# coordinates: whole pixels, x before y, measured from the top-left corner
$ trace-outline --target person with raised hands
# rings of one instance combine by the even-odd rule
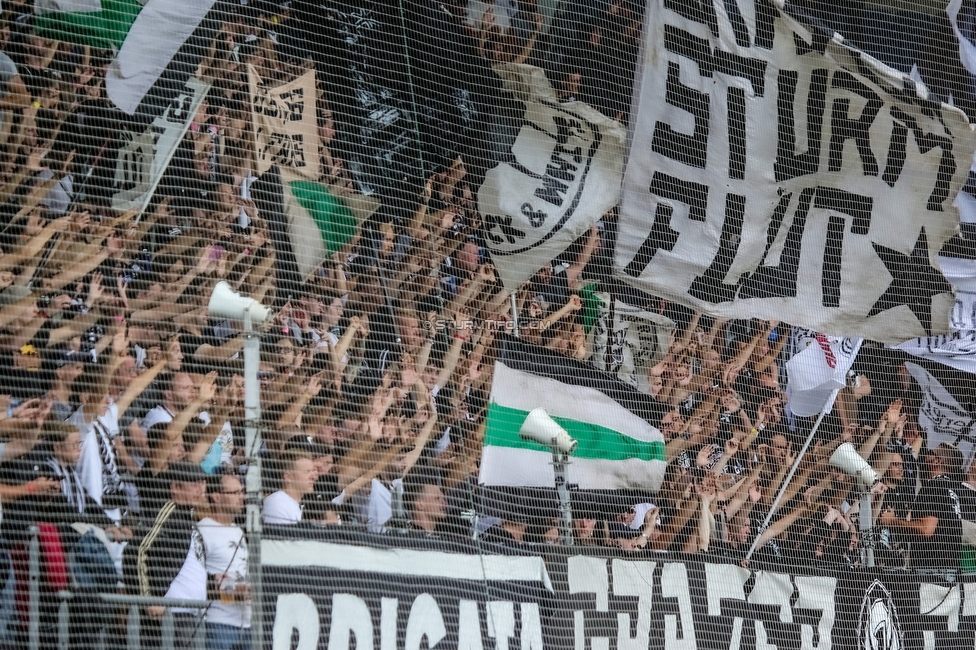
[[[162,418],[156,419],[146,428],[150,452],[136,478],[140,496],[140,514],[144,521],[151,521],[167,498],[168,487],[160,483],[159,476],[174,462],[189,462],[197,466],[206,458],[220,430],[218,426],[207,426],[198,418],[214,400],[216,393],[216,372],[207,375],[193,395],[171,419]],[[192,429],[193,442],[187,440]],[[173,381],[178,382],[183,378],[177,377]],[[169,400],[170,406],[177,407]]]

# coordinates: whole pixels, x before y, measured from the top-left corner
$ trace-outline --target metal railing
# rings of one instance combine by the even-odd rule
[[[205,650],[205,623],[203,618],[209,604],[208,600],[196,600],[127,595],[114,593],[86,594],[86,596],[95,596],[107,604],[127,608],[125,632],[127,650],[142,650],[141,612],[143,608],[160,606],[165,608],[160,624],[159,640],[153,639],[153,646],[165,650],[175,650],[176,642],[173,608],[196,610],[192,647],[198,650]],[[41,569],[40,546],[37,527],[31,527],[28,548],[29,553],[28,624],[28,650],[41,650],[41,592],[40,585]],[[57,646],[59,650],[68,650],[71,644],[70,602],[77,596],[74,592],[64,590],[56,594],[60,600],[57,618]],[[90,643],[90,647],[108,647],[109,629],[103,627],[98,632],[96,643]]]
[[[158,641],[154,639],[153,647],[157,647],[163,650],[177,650],[173,608],[198,610],[195,618],[193,640],[189,647],[201,650],[205,649],[205,624],[203,617],[209,602],[204,600],[177,599],[157,597],[131,596],[120,594],[100,593],[96,596],[105,603],[127,607],[126,622],[126,650],[142,650],[141,608],[159,606],[166,608],[160,622],[160,631]],[[59,650],[67,650],[70,646],[71,626],[69,604],[76,594],[69,591],[60,591],[57,596],[61,599],[57,621],[57,638]],[[91,647],[109,647],[107,636],[109,630],[103,628],[98,631],[98,642]],[[30,650],[34,650],[35,646],[31,646]]]

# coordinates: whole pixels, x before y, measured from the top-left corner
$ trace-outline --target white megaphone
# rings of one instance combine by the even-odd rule
[[[566,454],[571,454],[579,443],[569,435],[567,431],[552,419],[544,408],[536,408],[529,413],[520,429],[519,434],[521,438],[547,446],[555,452]]]
[[[252,324],[259,325],[267,321],[272,315],[271,310],[252,298],[243,296],[232,290],[226,281],[221,281],[214,287],[208,306],[208,312],[212,316],[234,320],[244,320],[245,310],[249,310]]]
[[[870,488],[874,485],[878,478],[877,474],[866,460],[861,457],[854,446],[850,443],[842,443],[835,451],[829,460],[829,465],[844,472],[849,475],[856,478],[864,488]]]

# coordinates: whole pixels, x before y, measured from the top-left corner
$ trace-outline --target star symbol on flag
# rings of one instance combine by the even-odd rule
[[[887,289],[875,303],[869,312],[868,317],[901,305],[907,305],[919,321],[927,334],[931,334],[932,314],[932,298],[939,294],[952,292],[952,288],[938,269],[932,267],[929,260],[929,250],[925,228],[923,227],[910,255],[905,255],[896,250],[871,242],[874,249],[892,277],[892,281]]]

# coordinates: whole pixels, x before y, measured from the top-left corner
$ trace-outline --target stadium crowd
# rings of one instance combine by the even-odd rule
[[[77,161],[71,139],[59,137],[78,114],[95,114],[106,102],[104,75],[112,54],[32,32],[32,1],[4,1],[0,21],[0,379],[0,471],[1,601],[24,589],[29,528],[39,526],[45,554],[97,539],[113,557],[107,584],[131,594],[215,601],[207,615],[208,648],[246,648],[249,618],[246,544],[240,524],[245,466],[241,324],[209,318],[207,301],[219,280],[276,310],[262,332],[261,381],[265,523],[277,526],[357,526],[376,534],[404,528],[417,535],[456,536],[526,548],[558,543],[557,521],[488,506],[475,521],[465,515],[476,487],[498,333],[513,330],[512,301],[487,259],[476,195],[464,152],[430,176],[406,219],[372,223],[301,285],[283,277],[274,219],[243,195],[252,159],[245,64],[261,69],[265,78],[286,83],[314,64],[280,48],[276,33],[290,24],[290,3],[228,3],[214,46],[197,71],[213,85],[179,149],[174,182],[162,183],[146,212],[116,213],[96,187],[102,180]],[[669,348],[647,377],[659,404],[668,465],[661,491],[624,506],[577,514],[572,526],[576,544],[616,547],[627,553],[711,553],[742,561],[755,542],[761,562],[860,564],[857,487],[848,475],[827,465],[838,445],[850,441],[882,478],[873,491],[878,564],[954,571],[961,564],[963,519],[976,519],[976,492],[957,449],[945,445],[929,450],[918,422],[919,394],[904,369],[860,361],[803,458],[798,455],[814,421],[789,414],[784,366],[791,327],[777,322],[725,322],[656,299],[643,305],[677,323]],[[533,0],[481,2],[446,3],[458,30],[490,62],[529,63],[544,66],[565,101],[583,100],[624,122],[641,30],[640,4],[623,0],[588,3],[572,16],[546,14]],[[593,353],[593,331],[584,325],[582,289],[618,290],[610,274],[615,215],[611,212],[514,295],[515,312],[524,340],[586,362]],[[317,103],[322,179],[351,195],[358,191],[350,166],[331,144],[337,133],[325,84]],[[176,635],[193,634],[193,617],[180,611]],[[200,189],[201,200],[186,201],[181,182]],[[780,490],[784,494],[767,527],[762,527]],[[163,610],[150,606],[146,620],[159,619]]]

